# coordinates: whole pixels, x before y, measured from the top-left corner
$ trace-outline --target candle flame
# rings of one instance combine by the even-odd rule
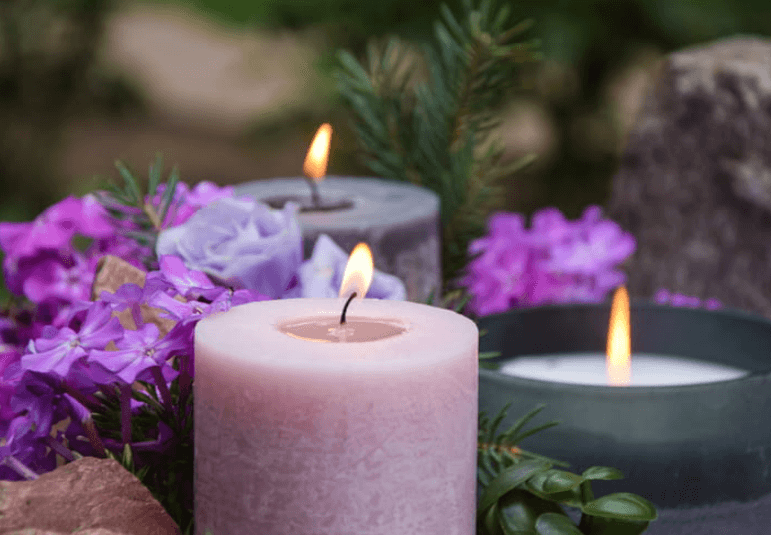
[[[611,386],[624,386],[629,385],[631,377],[631,345],[630,322],[630,310],[629,297],[625,287],[621,286],[616,291],[613,298],[611,310],[607,343],[607,351],[606,366],[608,382]]]
[[[339,296],[346,298],[350,296],[352,292],[356,292],[358,298],[364,298],[371,284],[373,276],[374,266],[373,258],[370,250],[366,243],[361,242],[355,246],[348,260],[341,285]]]
[[[303,167],[304,172],[307,177],[313,179],[317,182],[321,182],[326,174],[328,161],[330,143],[332,132],[332,126],[328,123],[324,123],[319,128],[309,148]]]

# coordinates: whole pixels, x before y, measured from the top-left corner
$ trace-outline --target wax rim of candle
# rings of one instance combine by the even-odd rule
[[[393,225],[408,223],[418,219],[430,217],[439,211],[439,198],[432,190],[413,184],[373,177],[348,177],[328,175],[318,189],[324,199],[331,201],[347,198],[355,202],[355,207],[347,213],[347,217],[360,217],[369,218],[377,214],[379,223]],[[244,195],[260,200],[267,197],[302,194],[310,196],[305,177],[283,177],[261,180],[236,186],[236,195]],[[335,217],[334,213],[314,212],[303,212],[298,215],[303,221],[322,225],[326,228],[343,230],[350,228],[350,219]],[[394,191],[403,192],[403,195],[393,196]],[[395,209],[382,211],[384,205]]]
[[[410,328],[400,335],[378,340],[345,344],[339,343],[323,343],[293,338],[279,331],[278,326],[284,322],[317,317],[324,321],[337,318],[338,323],[343,300],[339,298],[296,298],[249,303],[237,306],[224,313],[201,320],[195,327],[195,345],[204,345],[234,365],[257,365],[261,361],[288,368],[313,372],[335,372],[347,370],[354,366],[363,371],[388,373],[399,369],[424,367],[472,352],[478,354],[479,330],[472,320],[450,310],[412,302],[372,299],[357,300],[355,318],[369,320],[394,319]],[[449,346],[457,348],[449,357],[445,349]],[[369,357],[376,353],[380,355],[377,360]],[[286,354],[296,355],[291,359],[284,358]],[[263,316],[266,321],[256,321]]]

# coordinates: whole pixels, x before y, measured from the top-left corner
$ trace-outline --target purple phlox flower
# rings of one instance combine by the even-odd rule
[[[6,466],[0,466],[0,476],[4,480],[18,481],[28,479],[11,466],[21,466],[24,473],[30,473],[29,478],[33,478],[45,470],[39,470],[45,466],[50,466],[50,457],[54,457],[54,465],[56,456],[45,457],[45,446],[38,434],[38,424],[28,415],[21,415],[16,417],[7,424],[2,425],[3,434],[0,438],[0,459]],[[8,462],[12,456],[14,462]]]
[[[93,243],[88,252],[91,257],[98,258],[104,255],[110,255],[118,257],[138,268],[144,270],[143,259],[153,257],[152,247],[141,245],[134,239],[119,234],[115,234],[106,238],[97,240]]]
[[[321,234],[317,240],[310,259],[302,263],[298,271],[299,285],[292,290],[285,293],[281,298],[298,297],[338,297],[344,273],[349,256],[327,234]],[[404,284],[399,278],[374,269],[371,285],[365,297],[381,299],[398,300],[406,300],[406,288]]]
[[[190,192],[188,185],[180,180],[175,187],[174,196],[170,204],[163,222],[162,223],[162,228],[169,228],[184,223],[194,213],[195,209],[189,209],[186,205],[186,200]],[[166,190],[167,184],[163,183],[158,185],[155,195],[151,198],[147,197],[145,201],[149,201],[157,210],[160,210],[163,195]]]
[[[708,298],[704,303],[705,308],[708,310],[714,310],[719,309],[723,307],[723,303],[719,300],[715,298]]]
[[[228,186],[220,187],[213,182],[203,181],[198,183],[186,197],[186,203],[195,207],[203,207],[217,200],[225,198],[232,198],[234,194],[234,186]]]
[[[43,438],[50,434],[52,423],[63,417],[63,409],[60,405],[61,393],[56,390],[52,384],[52,379],[42,374],[37,374],[33,372],[26,372],[17,385],[13,396],[10,401],[10,408],[18,415],[27,415],[31,426],[29,433],[32,438]]]
[[[59,309],[51,320],[50,325],[57,328],[68,327],[74,328],[72,324],[77,321],[79,329],[88,310],[93,303],[91,301],[81,300],[77,300],[69,303]]]
[[[25,223],[0,223],[0,243],[7,255],[18,257],[31,256],[41,249],[50,249],[57,250],[67,247],[72,237],[77,230],[82,218],[81,213],[81,201],[73,196],[70,196],[42,212],[34,221]]]
[[[122,335],[124,331],[118,320],[112,317],[110,306],[106,303],[96,302],[89,307],[82,326],[78,333],[67,327],[60,329],[54,336],[50,336],[50,330],[46,337],[40,338],[30,343],[29,349],[30,353],[22,357],[22,369],[45,373],[53,373],[62,378],[66,377],[73,363],[87,356],[87,350],[96,349],[103,349],[109,342],[118,340]]]
[[[233,307],[252,302],[271,300],[269,297],[249,289],[231,290],[233,289],[224,289],[226,290],[211,303],[212,307],[217,311],[226,311]]]
[[[78,253],[74,252],[67,256],[49,257],[39,262],[35,263],[25,278],[22,285],[24,295],[32,301],[38,303],[48,299],[60,299],[67,302],[85,300],[89,298],[95,274],[95,263],[88,260]]]
[[[551,256],[545,267],[556,272],[576,273],[589,275],[599,272],[626,260],[635,251],[635,241],[632,235],[624,232],[618,225],[611,221],[600,221],[585,229],[576,237],[556,243],[551,248]]]
[[[462,279],[461,283],[467,286],[472,297],[469,306],[475,313],[481,315],[504,311],[525,294],[530,281],[526,271],[531,260],[528,248],[513,241],[509,241],[501,236],[495,236],[489,243],[480,256],[471,262],[467,268],[468,274]]]
[[[539,247],[549,247],[573,236],[573,224],[565,219],[564,215],[556,208],[546,208],[532,214],[531,229],[527,236],[534,246]]]
[[[186,345],[176,337],[165,337],[159,338],[159,331],[157,326],[150,323],[135,331],[126,330],[122,339],[116,343],[119,351],[103,351],[95,350],[91,352],[90,359],[112,372],[126,384],[132,384],[137,380],[148,380],[152,378],[149,369],[153,367],[160,366],[167,380],[174,378],[178,372],[166,365],[166,361],[179,351],[185,349]]]
[[[602,218],[602,210],[599,206],[591,205],[586,208],[582,214],[581,218],[578,223],[579,227],[586,227],[590,228],[600,221]]]
[[[187,299],[191,298],[196,299],[202,296],[210,300],[216,299],[226,289],[219,286],[215,286],[206,274],[200,271],[187,269],[182,259],[174,255],[162,255],[159,260],[161,271],[164,277],[176,290],[180,294]]]
[[[234,189],[232,186],[220,187],[211,182],[205,181],[199,183],[190,191],[185,184],[181,190],[178,188],[175,197],[175,207],[173,213],[170,213],[165,222],[164,228],[179,225],[184,223],[201,208],[215,201],[226,198],[232,198],[234,194]],[[159,191],[162,193],[165,189],[165,185],[159,185]],[[160,196],[158,202],[160,205]]]
[[[148,304],[153,307],[164,310],[168,313],[160,316],[183,324],[199,320],[218,310],[213,310],[211,304],[201,302],[196,300],[188,301],[180,301],[162,292],[158,292],[153,297],[149,299]]]
[[[10,400],[15,392],[18,381],[14,380],[5,380],[4,375],[7,369],[10,375],[14,374],[14,370],[19,364],[21,356],[21,352],[15,349],[4,348],[0,355],[0,422],[4,421],[8,421],[15,415],[15,411],[10,407]]]
[[[80,211],[76,229],[79,234],[94,238],[107,238],[115,234],[115,226],[105,208],[97,199],[94,195],[90,194],[80,199]]]
[[[114,293],[104,290],[100,293],[99,300],[105,303],[108,303],[113,311],[121,311],[143,301],[145,296],[143,288],[133,283],[123,283]]]

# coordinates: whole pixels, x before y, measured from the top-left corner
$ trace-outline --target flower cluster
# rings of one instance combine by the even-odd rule
[[[0,430],[5,438],[0,450],[0,456],[6,460],[6,466],[0,468],[0,478],[12,480],[55,468],[55,452],[73,461],[73,454],[104,456],[105,450],[121,451],[124,444],[130,443],[135,452],[154,451],[162,453],[174,448],[174,439],[167,425],[160,421],[151,440],[132,441],[131,418],[140,411],[153,409],[170,414],[186,406],[185,397],[189,395],[193,374],[193,331],[197,321],[213,313],[225,311],[235,305],[269,298],[246,289],[236,291],[215,285],[203,272],[188,270],[178,257],[165,256],[160,259],[161,270],[147,273],[145,287],[125,283],[113,294],[104,291],[99,301],[74,303],[58,328],[52,325],[43,326],[40,336],[30,341],[25,354],[6,357],[1,385],[3,414]],[[120,437],[106,439],[94,425],[93,413],[100,405],[95,395],[97,391],[104,392],[117,385],[120,389],[122,410]],[[156,407],[134,399],[134,390],[140,382],[152,383],[152,399],[158,400]],[[169,320],[173,326],[167,334],[160,331],[164,323],[148,321],[142,308],[160,311],[159,318]],[[55,438],[51,436],[52,424],[68,417],[72,420],[69,426]],[[169,388],[174,380],[179,380],[181,392],[179,406],[173,406]],[[132,328],[123,325],[116,316],[123,311],[130,311]],[[182,419],[190,418],[190,414],[177,414]]]
[[[191,189],[179,181],[167,209],[160,209],[166,186],[159,184],[154,195],[144,196],[142,209],[122,204],[104,196],[69,197],[48,209],[31,223],[0,223],[0,245],[5,253],[5,273],[10,291],[29,302],[6,309],[0,319],[0,479],[31,479],[56,467],[56,453],[71,461],[79,455],[105,456],[107,452],[120,453],[128,443],[136,459],[150,459],[145,454],[172,454],[182,438],[176,435],[191,419],[189,397],[194,376],[193,333],[198,320],[243,303],[276,298],[337,296],[348,255],[326,235],[319,236],[311,258],[302,262],[302,237],[293,203],[279,212],[251,199],[233,199],[233,188],[220,188],[204,182]],[[117,256],[143,273],[144,284],[127,283],[91,298],[98,261],[106,255]],[[368,297],[406,300],[405,286],[398,278],[375,270]],[[147,214],[151,217],[162,214],[163,222],[153,221],[155,250],[129,237],[132,231],[145,231],[138,222]],[[105,427],[104,409],[110,393],[117,393],[120,419],[114,428]],[[138,432],[136,423],[149,414],[151,424]],[[70,419],[67,429],[52,432],[54,424]],[[146,264],[159,266],[147,273],[141,268]],[[169,415],[178,425],[171,429]]]
[[[469,256],[479,255],[467,266],[467,274],[460,282],[468,289],[471,296],[469,307],[472,314],[483,315],[505,311],[511,308],[553,303],[586,302],[599,302],[605,299],[610,291],[625,282],[625,274],[617,267],[633,254],[636,246],[634,237],[624,231],[613,221],[602,219],[600,207],[590,206],[584,212],[580,220],[570,222],[556,208],[547,208],[533,214],[531,229],[525,228],[525,218],[521,214],[501,212],[493,214],[488,221],[488,235],[469,243]]]

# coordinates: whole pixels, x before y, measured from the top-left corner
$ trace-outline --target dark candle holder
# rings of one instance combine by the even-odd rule
[[[504,430],[539,403],[548,405],[538,416],[539,423],[558,419],[562,424],[524,439],[522,448],[571,463],[570,471],[578,473],[592,465],[612,466],[621,470],[626,478],[619,482],[593,481],[597,495],[623,491],[638,494],[663,508],[689,507],[735,501],[746,502],[771,494],[771,322],[759,316],[732,310],[710,311],[634,302],[631,307],[632,353],[649,353],[684,357],[746,369],[750,374],[736,379],[705,384],[653,387],[620,387],[577,385],[520,378],[480,368],[479,408],[494,417],[506,403],[513,402],[500,429]],[[480,318],[478,325],[489,332],[480,339],[480,351],[501,351],[501,356],[490,362],[504,363],[516,356],[576,352],[605,352],[611,304],[602,304],[551,306],[515,310]]]

